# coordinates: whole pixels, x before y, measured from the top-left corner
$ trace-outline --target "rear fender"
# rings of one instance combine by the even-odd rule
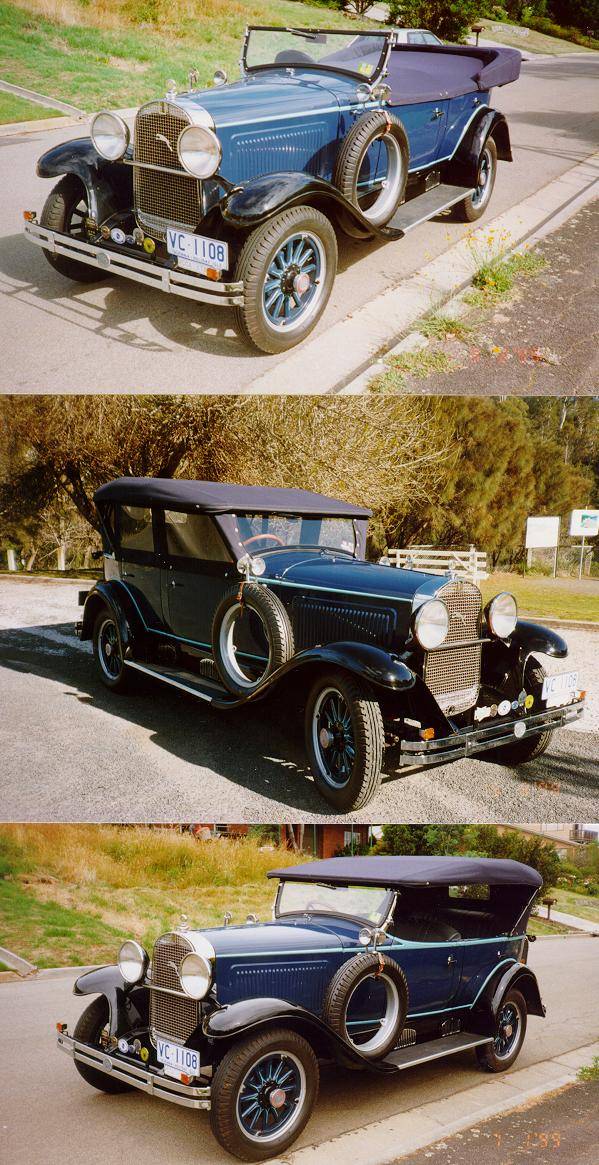
[[[484,1034],[494,1034],[497,1014],[508,990],[515,988],[524,996],[527,1006],[527,1012],[544,1018],[546,1013],[535,974],[529,967],[515,960],[507,967],[499,967],[486,986],[484,991],[478,1000],[472,1014],[472,1022],[474,1029]]]
[[[43,154],[37,163],[37,175],[46,178],[69,174],[75,174],[84,185],[88,195],[89,215],[100,224],[116,212],[128,209],[132,205],[133,197],[131,168],[121,163],[112,163],[101,157],[89,137],[62,143]]]
[[[145,658],[145,631],[141,617],[126,587],[117,580],[100,580],[89,593],[85,601],[80,639],[89,641],[92,637],[94,625],[101,608],[108,608],[112,613],[117,623],[123,651],[125,657]]]
[[[73,988],[73,993],[78,996],[101,995],[108,999],[110,1034],[116,1036],[139,1027],[147,1026],[149,1014],[149,992],[145,986],[127,986],[117,966],[104,966],[83,974],[76,981]]]
[[[448,183],[470,187],[475,186],[478,180],[479,160],[487,139],[491,136],[495,141],[498,159],[504,161],[513,161],[510,140],[509,129],[504,115],[493,109],[485,106],[481,108],[477,117],[473,120],[459,145],[455,155],[447,165],[444,176]]]
[[[246,231],[252,230],[277,214],[298,205],[308,205],[320,210],[330,218],[336,218],[341,211],[349,215],[358,226],[372,235],[387,237],[383,232],[376,230],[358,209],[330,182],[301,171],[282,171],[257,177],[232,191],[222,203],[220,208],[223,219],[229,226]]]

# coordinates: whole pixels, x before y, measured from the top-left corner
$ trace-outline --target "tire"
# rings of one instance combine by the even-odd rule
[[[105,997],[101,996],[94,1000],[81,1015],[74,1029],[74,1038],[79,1041],[100,1048],[100,1038],[103,1028],[109,1023],[109,1012],[108,1003]],[[75,1059],[75,1067],[84,1080],[93,1087],[101,1091],[112,1094],[128,1092],[132,1090],[132,1086],[85,1064]]]
[[[526,1033],[527,1021],[527,1011],[525,999],[519,991],[511,988],[505,995],[500,1006],[497,1019],[497,1029],[493,1044],[483,1045],[476,1049],[476,1053],[479,1064],[483,1070],[495,1073],[506,1071],[515,1061],[521,1050]],[[518,1019],[518,1025],[513,1044],[509,1045],[505,1054],[500,1054],[498,1050],[502,1020],[506,1008],[510,1008],[512,1012],[516,1012]]]
[[[349,201],[360,209],[376,228],[384,227],[392,218],[404,198],[408,178],[409,156],[408,138],[402,122],[396,117],[383,111],[374,111],[363,116],[354,125],[343,142],[338,155],[334,171],[333,182]],[[386,145],[388,160],[391,164],[391,176],[373,203],[367,205],[368,197],[360,202],[358,187],[361,172],[368,151],[376,140],[380,140]],[[371,237],[372,233],[362,228],[344,213],[340,220],[342,228],[354,237],[361,238]]]
[[[282,1154],[297,1138],[307,1123],[318,1094],[319,1076],[318,1062],[309,1042],[290,1029],[277,1028],[247,1038],[234,1045],[224,1056],[217,1069],[212,1081],[210,1121],[213,1134],[222,1147],[235,1156],[246,1161],[259,1161]],[[242,1091],[249,1094],[252,1082],[252,1069],[260,1065],[268,1087],[270,1071],[274,1076],[278,1058],[282,1065],[281,1075],[285,1083],[285,1071],[292,1072],[291,1096],[298,1095],[294,1110],[286,1117],[284,1112],[282,1126],[269,1133],[264,1126],[265,1116],[259,1115],[257,1129],[263,1128],[262,1134],[249,1132],[248,1125],[255,1114],[243,1102]],[[262,1100],[254,1102],[267,1112],[270,1108],[276,1117],[278,1109],[269,1105],[267,1088],[260,1089]]]
[[[108,688],[115,691],[125,691],[129,685],[129,676],[123,662],[123,654],[119,630],[115,617],[109,609],[105,607],[100,611],[95,620],[92,639],[94,659],[99,676],[103,684]]]
[[[294,651],[293,631],[283,604],[269,589],[256,583],[242,583],[241,598],[239,585],[235,586],[224,596],[215,613],[212,626],[212,645],[214,661],[222,682],[229,691],[238,695],[248,694],[256,689],[274,671],[292,658]],[[244,631],[246,627],[252,640],[246,646],[262,646],[262,641],[267,654],[266,666],[261,669],[249,664],[238,663],[233,637],[236,630]],[[245,627],[239,622],[246,619]]]
[[[86,240],[83,228],[83,219],[88,212],[87,193],[80,179],[73,175],[65,175],[51,191],[46,201],[41,214],[40,224],[48,229]],[[96,268],[59,254],[43,249],[44,254],[49,264],[62,275],[72,280],[85,283],[95,283],[106,279],[109,275]]]
[[[305,734],[307,754],[316,785],[323,796],[339,813],[361,808],[376,794],[380,786],[384,749],[384,727],[380,707],[369,684],[339,670],[318,677],[310,692],[305,711]],[[328,742],[323,741],[322,732],[328,732]]]
[[[517,766],[537,758],[546,751],[551,741],[554,730],[548,729],[539,733],[526,735],[520,740],[515,739],[508,744],[489,750],[484,754],[484,758],[504,765]],[[535,702],[540,701],[543,684],[546,674],[545,670],[536,660],[530,660],[526,666],[524,676],[524,686],[535,698]]]
[[[326,216],[309,206],[299,206],[279,213],[257,229],[248,237],[240,254],[234,279],[243,283],[244,304],[235,308],[236,326],[241,335],[259,350],[272,354],[285,351],[300,343],[313,329],[324,311],[331,293],[337,267],[337,244],[334,229]],[[296,280],[310,280],[304,291]]]
[[[395,961],[381,954],[365,953],[353,958],[339,968],[331,981],[324,1002],[323,1019],[345,1042],[350,1044],[369,1060],[383,1059],[397,1044],[405,1023],[408,1006],[408,986],[402,970]],[[370,979],[378,980],[385,988],[385,1021],[371,1037],[360,1043],[349,1030],[352,998],[357,990]]]
[[[474,194],[469,196],[454,208],[453,219],[464,222],[473,222],[478,220],[486,211],[492,194],[496,178],[497,168],[497,150],[495,142],[492,137],[488,137],[480,157],[478,175],[479,181],[484,175],[484,184],[477,186]]]

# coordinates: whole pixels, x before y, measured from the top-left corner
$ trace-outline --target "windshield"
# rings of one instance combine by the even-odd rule
[[[236,519],[240,541],[247,550],[253,553],[292,547],[319,547],[342,551],[354,556],[356,549],[356,533],[353,520],[349,518],[318,517],[274,514],[237,514]]]
[[[347,72],[369,82],[377,79],[385,60],[389,36],[378,33],[355,33],[285,28],[250,28],[245,46],[244,63],[248,70],[270,67],[294,66]]]
[[[309,914],[318,913],[345,916],[380,926],[385,922],[391,905],[392,895],[390,891],[381,888],[351,885],[338,887],[315,883],[282,882],[280,888],[277,905],[277,917],[290,914]]]

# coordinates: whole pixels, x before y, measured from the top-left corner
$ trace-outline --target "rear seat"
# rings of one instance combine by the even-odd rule
[[[413,913],[405,916],[399,915],[394,922],[392,929],[393,934],[399,938],[407,941],[422,942],[443,942],[460,941],[461,935],[452,924],[434,915]]]
[[[504,933],[505,929],[500,918],[491,912],[479,910],[446,909],[440,912],[440,916],[448,926],[459,928],[462,938],[488,938]]]

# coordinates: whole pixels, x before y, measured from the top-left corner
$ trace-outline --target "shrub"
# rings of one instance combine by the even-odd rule
[[[479,17],[482,7],[480,0],[390,0],[388,22],[405,27],[427,28],[444,40],[456,42],[463,42],[472,24]]]

